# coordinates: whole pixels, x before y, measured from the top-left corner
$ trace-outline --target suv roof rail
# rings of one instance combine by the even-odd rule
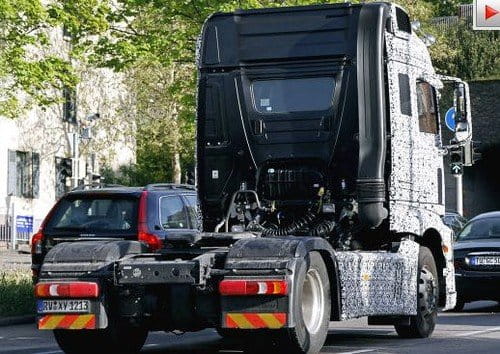
[[[112,188],[125,187],[125,186],[118,184],[112,184],[98,183],[94,183],[92,184],[86,184],[80,185],[72,189],[71,191],[80,191],[92,189]]]
[[[149,184],[144,187],[145,190],[149,191],[155,189],[184,189],[196,191],[196,187],[194,185],[184,184],[164,183],[157,183],[153,184]]]

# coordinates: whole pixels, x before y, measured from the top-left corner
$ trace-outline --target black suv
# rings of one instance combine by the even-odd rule
[[[152,184],[145,187],[102,186],[83,187],[65,194],[54,206],[43,222],[40,229],[32,238],[32,266],[34,279],[38,276],[39,269],[47,252],[57,243],[74,241],[115,239],[138,240],[146,244],[151,251],[161,251],[164,247],[168,247],[168,240],[190,239],[196,235],[201,224],[195,187],[191,185],[161,184]]]

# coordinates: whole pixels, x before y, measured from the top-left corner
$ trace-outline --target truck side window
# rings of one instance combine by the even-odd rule
[[[160,197],[160,220],[161,224],[164,229],[186,229],[190,227],[187,221],[187,216],[185,211],[184,204],[179,196],[170,196],[168,197]]]
[[[435,90],[429,83],[422,81],[418,81],[416,90],[417,94],[417,100],[419,123],[419,130],[422,132],[436,134],[438,133],[438,123],[436,105],[436,97]]]
[[[410,84],[409,75],[399,73],[398,76],[399,86],[400,106],[401,114],[412,116],[411,98],[410,89]]]

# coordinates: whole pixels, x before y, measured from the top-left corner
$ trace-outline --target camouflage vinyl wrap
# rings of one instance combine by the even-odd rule
[[[401,244],[397,253],[349,251],[337,253],[338,264],[340,276],[341,292],[341,319],[345,320],[364,316],[379,315],[415,315],[417,307],[417,281],[419,245],[413,241],[405,240]]]

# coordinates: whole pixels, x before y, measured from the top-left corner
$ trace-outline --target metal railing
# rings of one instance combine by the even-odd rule
[[[12,227],[11,225],[7,224],[0,224],[0,243],[9,248],[15,249],[21,244],[29,244],[31,236],[33,235],[33,232],[19,232]]]
[[[441,29],[447,29],[458,24],[459,22],[459,17],[457,16],[447,16],[443,17],[437,17],[430,20],[431,24]]]
[[[12,230],[10,226],[5,224],[0,224],[0,242],[3,242],[8,243],[12,242]]]
[[[462,18],[472,18],[473,16],[473,4],[462,4],[464,5],[459,5],[459,17]]]
[[[459,5],[458,12],[457,16],[448,16],[432,18],[430,21],[433,25],[441,29],[445,30],[457,25],[460,21],[464,21],[469,24],[472,20],[473,14],[473,4],[462,4],[464,5]]]

